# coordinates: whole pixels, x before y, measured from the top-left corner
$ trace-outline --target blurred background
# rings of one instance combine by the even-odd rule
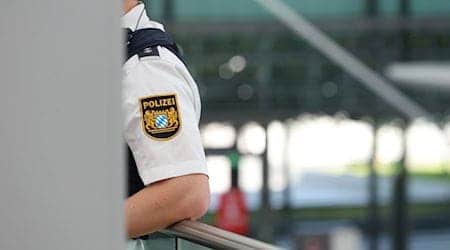
[[[259,3],[251,0],[146,0],[151,19],[163,22],[183,51],[187,65],[199,85],[203,106],[201,128],[210,174],[212,197],[210,212],[203,220],[210,224],[224,224],[225,196],[232,187],[243,194],[242,215],[234,213],[235,221],[241,221],[241,233],[291,249],[444,249],[450,249],[450,5],[449,0],[283,0],[290,9],[303,16],[318,28],[407,97],[410,102],[401,107],[388,101],[399,99],[390,88],[386,97],[367,85],[374,83],[359,80],[304,39]],[[411,110],[418,107],[425,118],[417,118]]]

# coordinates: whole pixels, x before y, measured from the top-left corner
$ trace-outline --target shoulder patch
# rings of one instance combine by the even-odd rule
[[[181,127],[181,121],[177,102],[177,98],[175,94],[171,94],[169,95],[149,96],[140,99],[140,103],[142,119],[142,126],[145,134],[152,139],[161,141],[168,140],[172,138],[177,134]]]

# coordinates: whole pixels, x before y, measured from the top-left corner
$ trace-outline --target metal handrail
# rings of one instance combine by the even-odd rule
[[[253,249],[276,250],[281,248],[259,241],[233,233],[219,229],[215,227],[194,221],[183,221],[165,230],[162,230],[161,233],[185,239],[213,249],[235,249],[240,250]]]

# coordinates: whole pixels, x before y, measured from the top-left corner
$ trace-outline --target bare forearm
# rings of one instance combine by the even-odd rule
[[[165,200],[164,195],[158,192],[159,188],[149,188],[143,190],[130,198],[126,201],[126,205],[125,212],[126,210],[127,228],[128,235],[130,238],[147,234],[166,227],[172,223],[187,218],[180,218],[180,213],[176,211],[178,209],[173,200]]]
[[[191,176],[180,177],[153,184],[127,199],[125,206],[125,212],[128,237],[136,237],[147,234],[166,227],[176,222],[187,219],[196,219],[205,213],[209,202],[209,189],[207,177],[203,175],[189,175]]]

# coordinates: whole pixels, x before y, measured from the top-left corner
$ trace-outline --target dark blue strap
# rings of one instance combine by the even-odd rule
[[[176,55],[179,59],[183,61],[182,57],[176,44],[169,34],[159,29],[151,28],[141,29],[133,32],[129,29],[126,30],[127,47],[126,52],[127,50],[126,60],[134,56],[139,54],[146,49],[161,46],[166,48]]]

